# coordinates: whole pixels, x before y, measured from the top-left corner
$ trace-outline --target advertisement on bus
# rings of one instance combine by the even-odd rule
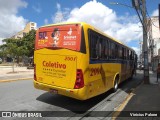
[[[60,26],[56,25],[58,26],[53,26],[43,27],[38,30],[37,29],[36,40],[36,49],[47,48],[45,47],[54,48],[65,48],[74,50],[78,51],[80,50],[81,36],[81,25],[77,24],[73,24],[75,25],[70,25]]]

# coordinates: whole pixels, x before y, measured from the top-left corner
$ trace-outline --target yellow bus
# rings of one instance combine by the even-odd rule
[[[34,56],[34,86],[35,88],[51,92],[51,93],[58,94],[70,97],[81,100],[85,100],[104,93],[110,89],[117,90],[118,84],[127,79],[132,77],[134,73],[136,64],[136,55],[134,50],[128,47],[120,42],[105,34],[101,32],[92,26],[86,23],[82,22],[78,22],[76,23],[68,23],[54,24],[43,26],[38,29],[36,33],[35,47]]]

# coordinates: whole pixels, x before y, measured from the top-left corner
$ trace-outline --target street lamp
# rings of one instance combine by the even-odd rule
[[[110,2],[110,4],[115,5],[120,5],[128,7],[133,9],[133,7],[125,4],[114,2]]]

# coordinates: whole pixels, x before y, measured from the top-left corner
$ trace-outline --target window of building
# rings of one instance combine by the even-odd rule
[[[27,33],[23,32],[23,36],[27,35],[25,34]]]
[[[35,26],[35,23],[31,23],[31,26]]]
[[[31,27],[31,30],[35,28],[33,27]]]

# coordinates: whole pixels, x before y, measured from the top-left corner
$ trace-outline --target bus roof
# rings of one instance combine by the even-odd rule
[[[97,28],[92,26],[92,25],[89,24],[84,22],[60,22],[62,23],[50,24],[42,26],[41,25],[41,29],[43,27],[48,27],[58,25],[62,25],[75,24],[87,25],[92,29],[101,34],[105,36],[118,43],[134,51],[133,49],[127,46],[123,43],[116,39],[101,31]]]

